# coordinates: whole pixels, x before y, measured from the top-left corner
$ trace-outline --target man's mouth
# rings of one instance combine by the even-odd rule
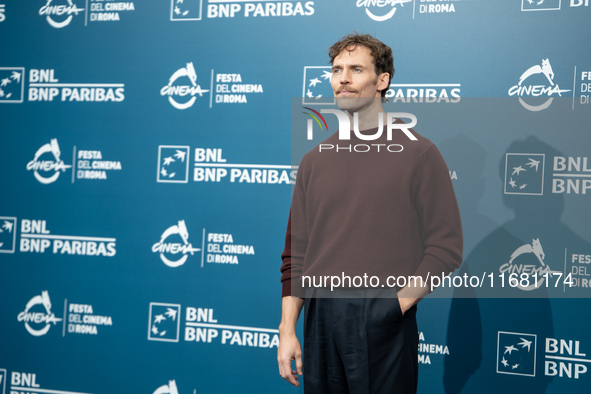
[[[344,89],[340,89],[342,90],[337,91],[337,95],[351,95],[357,92],[354,90]]]

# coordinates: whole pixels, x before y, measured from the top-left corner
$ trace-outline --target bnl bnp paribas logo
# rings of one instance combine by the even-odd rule
[[[570,8],[583,6],[588,7],[589,5],[589,0],[521,0],[522,3],[521,8],[522,11],[556,11],[560,10],[563,3],[569,4]]]
[[[198,21],[202,19],[202,14],[203,4],[206,3],[206,17],[210,19],[243,17],[247,18],[266,17],[286,17],[309,16],[314,14],[314,1],[296,1],[282,0],[278,1],[260,0],[244,1],[246,0],[171,0],[170,21]]]
[[[517,333],[499,331],[497,341],[497,373],[518,375],[527,376],[535,376],[536,370],[536,347],[537,335]]]
[[[543,195],[544,179],[545,155],[532,153],[531,154],[521,153],[506,153],[504,192],[506,194],[537,195]]]
[[[172,342],[176,343],[180,341],[189,342],[241,346],[245,347],[268,348],[278,347],[279,341],[278,330],[260,327],[250,327],[242,325],[231,325],[219,323],[213,308],[206,308],[186,307],[183,313],[180,304],[150,302],[149,307],[148,341]],[[181,312],[184,317],[181,325]]]
[[[396,84],[392,83],[384,96],[394,103],[400,102],[405,103],[458,103],[461,99],[461,83],[406,83]],[[331,85],[332,73],[330,66],[305,66],[303,76],[302,105],[331,105],[336,103]]]
[[[532,377],[536,377],[536,359],[538,343],[538,334],[498,331],[497,338],[497,373]],[[569,379],[580,379],[588,370],[587,364],[591,362],[588,358],[579,340],[554,338],[540,338],[543,345],[544,362],[543,375]]]
[[[29,69],[28,77],[27,101],[32,102],[111,102],[122,102],[125,98],[125,84],[119,83],[64,83],[59,80],[55,69]],[[0,67],[0,103],[24,103],[24,93],[25,67]]]
[[[22,103],[24,96],[24,75],[25,69],[22,67],[0,67],[0,103]]]
[[[227,182],[235,184],[246,183],[286,185],[295,184],[298,166],[267,164],[231,164],[224,156],[221,148],[195,148],[193,158],[193,173],[192,180],[196,182]],[[188,183],[190,178],[189,172],[190,146],[160,145],[158,150],[157,183]]]
[[[549,107],[556,96],[561,97],[563,93],[570,92],[571,90],[560,89],[559,85],[554,80],[554,73],[550,63],[549,59],[543,59],[541,64],[530,67],[521,75],[517,84],[511,87],[508,91],[509,96],[517,96],[521,105],[525,108],[531,111],[540,111]]]
[[[15,249],[16,239],[17,217],[6,217],[0,216],[0,253],[14,253]]]
[[[546,162],[546,155],[541,153],[506,153],[504,189],[504,194],[540,196],[544,194],[545,187],[544,183]],[[567,194],[586,195],[591,192],[591,160],[587,157],[554,156],[548,159],[552,166],[551,193],[556,194]]]

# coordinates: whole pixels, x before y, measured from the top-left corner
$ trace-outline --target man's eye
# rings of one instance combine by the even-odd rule
[[[361,69],[359,68],[355,68],[354,71],[357,72],[361,72]]]
[[[339,69],[334,69],[333,72],[333,74],[337,74],[341,72],[340,71]]]

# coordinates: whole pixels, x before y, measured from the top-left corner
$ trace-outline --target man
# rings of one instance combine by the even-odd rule
[[[326,147],[347,144],[342,150],[316,148],[306,154],[300,164],[291,207],[282,266],[282,317],[279,329],[278,363],[281,376],[295,386],[299,386],[299,377],[304,373],[306,393],[415,393],[418,377],[418,333],[415,316],[417,302],[429,292],[426,283],[396,282],[397,298],[377,298],[371,287],[384,287],[387,275],[426,278],[430,275],[448,274],[461,264],[462,238],[460,217],[448,170],[437,148],[427,139],[413,131],[392,133],[389,137],[380,127],[387,121],[382,104],[394,71],[391,49],[370,35],[351,34],[334,44],[329,50],[332,66],[332,86],[339,108],[345,110],[355,134],[347,141],[339,141],[339,131],[320,145]],[[301,289],[308,278],[343,276],[340,288],[347,289],[346,278],[365,275],[369,273],[383,285],[362,285],[364,289],[340,298],[323,298],[309,281],[305,296]],[[368,143],[367,136],[375,135],[374,146],[383,149],[366,153],[358,153],[346,148],[355,142]],[[294,328],[305,302],[304,329],[304,368],[301,348]],[[401,147],[387,151],[386,146]]]

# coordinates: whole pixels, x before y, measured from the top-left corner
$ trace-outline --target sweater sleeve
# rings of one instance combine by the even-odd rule
[[[281,297],[291,296],[291,209],[290,211],[287,227],[285,239],[285,244],[284,249],[281,255],[282,263],[280,270],[282,274],[281,278],[282,286],[282,292]]]
[[[306,157],[304,157],[300,163],[298,170],[291,206],[285,240],[285,246],[282,255],[281,275],[282,289],[282,297],[289,296],[294,296],[303,298],[304,294],[298,290],[303,290],[300,285],[303,266],[308,244],[308,233],[306,215],[306,193],[308,176],[306,170]]]
[[[423,155],[423,159],[414,183],[416,207],[419,217],[424,250],[422,260],[417,269],[415,275],[421,276],[425,281],[428,275],[447,275],[461,266],[463,247],[463,235],[460,214],[448,168],[441,154],[434,144]]]

